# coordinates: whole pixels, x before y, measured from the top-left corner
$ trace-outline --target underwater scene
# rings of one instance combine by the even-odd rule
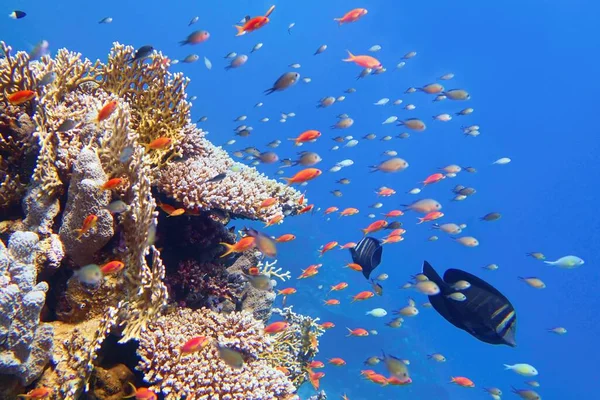
[[[344,0],[314,1],[112,1],[85,3],[72,1],[3,0],[0,10],[0,400],[26,399],[251,400],[511,400],[598,399],[599,276],[597,272],[600,223],[596,206],[600,143],[597,132],[599,6],[575,1],[533,2]]]

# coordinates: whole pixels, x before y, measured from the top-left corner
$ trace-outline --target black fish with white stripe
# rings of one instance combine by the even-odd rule
[[[355,247],[350,249],[350,252],[354,263],[359,264],[362,268],[362,272],[366,279],[369,279],[372,271],[381,263],[382,251],[383,249],[380,241],[375,238],[366,236]]]
[[[515,309],[507,298],[491,285],[479,278],[467,272],[456,269],[450,269],[445,272],[443,280],[426,260],[423,266],[423,274],[440,287],[440,294],[433,296],[429,296],[429,300],[435,310],[448,321],[458,328],[464,330],[476,338],[486,343],[498,345],[505,345],[516,347],[516,337],[517,318]],[[460,292],[466,296],[466,301],[457,301],[447,297],[456,291],[451,287],[460,280],[469,282],[472,286]]]

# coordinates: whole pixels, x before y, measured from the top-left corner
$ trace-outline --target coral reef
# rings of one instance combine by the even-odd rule
[[[95,253],[107,244],[114,234],[112,214],[106,209],[110,201],[110,192],[104,191],[99,187],[109,179],[104,172],[97,154],[91,149],[83,148],[73,165],[73,171],[69,186],[68,197],[59,234],[68,256],[77,264],[81,266],[91,263]],[[97,216],[97,223],[95,228],[79,237],[78,232],[87,216],[92,214]]]
[[[36,283],[37,271],[35,262],[38,251],[39,239],[35,233],[29,232],[18,232],[11,235],[7,249],[0,240],[0,373],[14,375],[19,378],[23,385],[28,385],[39,377],[49,360],[53,345],[53,330],[51,326],[40,322],[40,316],[48,287],[46,282]]]
[[[289,323],[289,327],[285,330],[273,336],[274,341],[273,348],[268,352],[260,355],[275,367],[280,366],[285,367],[289,372],[289,378],[297,388],[306,380],[306,367],[318,353],[318,338],[324,333],[324,329],[317,323],[319,319],[298,314],[292,311],[293,305],[282,309],[274,308],[272,312],[280,316]]]
[[[188,400],[222,398],[249,400],[283,399],[295,392],[295,388],[283,373],[272,367],[258,355],[270,352],[272,340],[263,334],[263,324],[255,320],[250,313],[242,312],[224,315],[205,309],[193,311],[183,308],[171,314],[161,317],[155,322],[149,324],[145,335],[141,338],[138,352],[142,359],[138,368],[145,373],[145,380],[153,384],[152,389],[163,392],[166,399],[180,399],[184,397]],[[216,345],[229,347],[243,354],[245,361],[241,368],[234,369],[220,359]],[[203,335],[212,341],[209,345],[195,353],[184,355],[180,355],[180,347],[191,338]]]

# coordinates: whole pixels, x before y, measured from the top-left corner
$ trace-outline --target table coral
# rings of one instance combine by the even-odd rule
[[[272,339],[263,333],[264,325],[254,319],[250,313],[244,312],[223,315],[204,309],[193,311],[189,309],[179,309],[173,313],[162,317],[149,325],[145,335],[141,338],[138,353],[142,359],[138,367],[145,375],[145,380],[153,385],[151,389],[164,392],[166,400],[186,398],[186,400],[230,399],[253,400],[283,399],[295,392],[295,388],[282,372],[278,371],[260,358],[258,354],[270,352]],[[216,344],[232,348],[244,355],[245,361],[241,369],[233,369],[220,359],[216,348]],[[206,336],[211,340],[211,344],[199,351],[188,355],[180,355],[180,346],[194,336]]]
[[[50,358],[53,344],[53,330],[51,326],[40,322],[40,316],[49,285],[45,282],[36,283],[37,272],[35,262],[39,241],[38,236],[31,232],[17,232],[10,236],[7,249],[0,241],[0,373],[14,375],[19,378],[23,385],[28,385],[39,377]]]

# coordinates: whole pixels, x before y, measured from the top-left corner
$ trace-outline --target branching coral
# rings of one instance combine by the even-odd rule
[[[271,276],[278,278],[283,282],[287,279],[290,279],[291,275],[290,271],[281,272],[283,268],[274,268],[273,265],[277,264],[277,260],[272,261],[274,262],[269,263],[269,261],[265,261],[265,264],[261,261],[256,265],[259,269],[259,274]]]
[[[300,208],[298,201],[300,193],[293,189],[266,177],[255,169],[234,162],[223,149],[216,147],[203,137],[203,132],[192,126],[187,126],[185,136],[180,146],[183,159],[170,163],[162,173],[158,185],[160,190],[187,208],[201,210],[220,209],[241,217],[266,221],[274,216],[297,212]],[[265,209],[259,208],[263,200],[274,197],[279,200],[277,204]],[[208,181],[223,172],[228,175],[217,183]],[[232,168],[237,170],[233,173]]]
[[[38,237],[35,233],[27,232],[17,232],[12,235],[8,244],[8,250],[0,241],[0,373],[14,375],[19,378],[23,385],[28,385],[39,377],[49,360],[53,344],[53,330],[51,326],[40,322],[40,316],[48,287],[46,282],[36,283],[37,274],[35,261],[38,250]]]
[[[297,388],[306,380],[306,367],[318,352],[318,339],[324,332],[317,322],[319,318],[313,318],[295,313],[291,306],[283,309],[273,308],[273,313],[281,316],[289,323],[289,327],[285,330],[275,335],[274,338],[273,348],[267,353],[261,354],[261,357],[267,360],[274,366],[284,366],[290,373],[289,377]]]
[[[272,340],[263,333],[263,325],[246,312],[223,315],[204,309],[193,311],[186,309],[180,309],[173,313],[159,318],[156,322],[149,324],[148,329],[140,341],[138,352],[142,359],[138,367],[145,373],[145,380],[153,384],[152,389],[163,392],[167,400],[185,398],[189,400],[227,399],[254,400],[284,399],[296,390],[283,373],[272,367],[258,355],[270,352]],[[219,357],[216,345],[226,346],[242,354],[245,360],[241,369],[233,369]],[[210,345],[192,354],[180,355],[180,348],[186,341],[197,336],[205,336],[211,340]]]

